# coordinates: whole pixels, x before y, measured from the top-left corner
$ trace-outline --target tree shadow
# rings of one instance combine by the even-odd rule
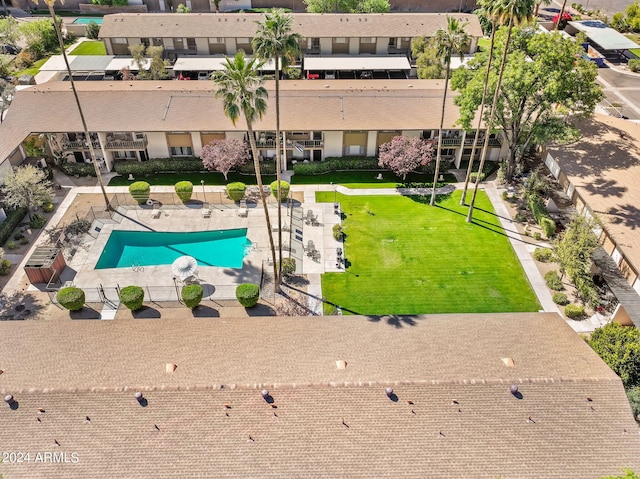
[[[417,320],[421,319],[421,317],[417,315],[383,315],[379,316],[375,315],[366,315],[368,321],[373,322],[383,322],[398,329],[407,326],[417,326]]]
[[[17,291],[9,295],[0,292],[0,320],[15,320],[40,319],[40,315],[44,312],[45,306],[38,297],[29,292]]]
[[[640,225],[640,208],[630,204],[626,204],[618,207],[613,207],[605,212],[595,212],[606,216],[609,223],[616,224],[621,224],[634,230]]]
[[[199,318],[203,318],[220,317],[219,311],[211,307],[206,305],[201,304],[192,310],[193,317]]]
[[[591,182],[583,186],[585,190],[586,190],[592,194],[597,195],[604,197],[622,197],[624,193],[628,191],[628,188],[623,186],[616,186],[616,182],[612,180],[606,180],[602,178],[598,178],[593,182]]]

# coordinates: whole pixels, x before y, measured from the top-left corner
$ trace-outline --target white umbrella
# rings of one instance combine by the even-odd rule
[[[172,265],[172,270],[173,274],[182,280],[194,275],[197,269],[197,263],[196,259],[190,256],[181,256],[174,261]]]

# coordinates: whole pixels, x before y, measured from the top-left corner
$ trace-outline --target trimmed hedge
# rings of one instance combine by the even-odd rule
[[[78,175],[79,176],[96,176],[95,168],[92,164],[82,163],[66,162],[60,165],[60,169],[65,173],[72,176]]]
[[[560,278],[557,271],[553,270],[546,273],[544,277],[546,283],[549,288],[555,291],[560,291],[564,289],[564,287]]]
[[[181,296],[184,303],[188,308],[193,309],[198,306],[201,302],[203,297],[203,289],[201,285],[197,284],[191,284],[183,286],[181,293]]]
[[[245,283],[237,286],[236,291],[236,297],[242,306],[248,308],[252,307],[256,305],[259,299],[260,292],[258,284],[249,283]]]
[[[290,189],[290,184],[282,179],[280,182],[281,201],[283,201],[287,199]],[[277,199],[277,187],[278,183],[277,180],[270,184],[270,189],[273,197]]]
[[[580,305],[572,304],[567,304],[565,307],[565,315],[569,318],[574,319],[583,317],[585,313],[585,309],[584,306]]]
[[[7,217],[4,222],[0,226],[0,245],[4,245],[10,237],[13,232],[18,225],[22,222],[27,213],[27,208],[18,208],[14,210],[7,213]]]
[[[144,299],[144,291],[142,287],[136,286],[128,286],[121,289],[119,296],[120,301],[129,309],[133,311],[139,310],[142,306]]]
[[[552,261],[553,257],[553,250],[548,248],[541,248],[539,247],[535,249],[533,254],[533,258],[537,261],[545,263]]]
[[[275,175],[276,173],[275,160],[270,160],[264,159],[260,161],[260,170],[261,174],[266,175]],[[255,175],[255,169],[253,161],[251,161],[239,166],[234,170],[242,174]]]
[[[193,193],[193,184],[189,181],[180,181],[175,184],[175,190],[176,194],[180,200],[184,203],[188,202],[191,198]]]
[[[71,311],[75,311],[80,310],[84,306],[85,300],[85,294],[83,290],[79,288],[75,287],[67,287],[59,290],[56,296],[58,303],[63,307]]]
[[[171,158],[165,158],[163,159],[155,159],[142,162],[124,160],[115,162],[114,167],[114,171],[123,176],[128,176],[129,174],[143,176],[149,176],[157,173],[172,172],[202,172],[206,171],[200,159],[196,158],[185,158],[181,159]]]
[[[150,187],[149,183],[142,181],[136,181],[129,186],[129,192],[134,199],[140,204],[145,203],[149,199],[150,193]]]
[[[547,238],[551,237],[556,231],[556,223],[551,219],[542,199],[536,195],[529,195],[528,199],[528,203],[530,210]]]
[[[226,189],[227,194],[232,201],[237,202],[241,200],[244,196],[246,189],[246,185],[241,182],[234,182],[227,184]]]
[[[386,169],[380,168],[378,158],[374,157],[328,157],[321,161],[312,161],[307,163],[299,162],[292,166],[295,174],[304,175],[315,175],[327,173],[335,171],[349,171],[353,170],[372,171],[391,171]],[[417,172],[432,174],[435,172],[435,161],[431,161],[429,165],[417,168]],[[440,171],[444,172],[452,167],[454,161],[450,160],[441,160],[440,165]]]
[[[555,304],[562,305],[567,305],[569,302],[567,295],[563,293],[558,292],[553,294],[552,299]]]

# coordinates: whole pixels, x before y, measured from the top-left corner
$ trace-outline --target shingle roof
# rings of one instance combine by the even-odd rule
[[[619,472],[624,466],[640,470],[640,439],[620,381],[557,314],[442,315],[432,316],[197,319],[163,314],[161,321],[37,321],[0,323],[3,347],[0,353],[0,390],[14,394],[19,408],[0,407],[2,450],[31,452],[31,464],[2,464],[0,470],[7,478],[154,477],[354,477],[595,478]],[[37,451],[77,453],[78,464],[34,464]],[[258,392],[266,383],[276,407],[271,407]],[[138,387],[145,391],[146,407],[139,405],[132,394]],[[175,362],[179,368],[171,375],[164,373],[165,362]],[[511,383],[519,384],[520,399],[508,390]],[[346,370],[336,369],[337,358],[347,360]],[[393,385],[395,397],[388,398],[383,387]],[[512,357],[516,366],[507,368],[502,357]]]
[[[640,235],[637,231],[640,227],[640,188],[640,124],[604,115],[596,115],[594,119],[580,124],[582,136],[578,142],[560,146],[550,146],[548,150],[556,160],[580,195],[603,222],[607,230],[636,268],[640,271]]]
[[[438,127],[442,102],[443,80],[333,80],[329,82],[310,80],[281,82],[281,129],[290,131],[311,130],[420,130]],[[243,118],[234,127],[224,114],[221,100],[214,99],[212,82],[154,81],[88,81],[75,83],[89,129],[100,132],[121,131],[246,131]],[[28,133],[81,131],[82,127],[72,93],[67,82],[51,82],[17,92],[0,130],[0,158],[8,154],[18,145],[5,140],[5,131],[11,132],[14,140],[16,131],[22,134],[18,142],[23,140]],[[270,93],[268,109],[265,117],[254,125],[255,130],[275,130],[274,81],[265,84]],[[458,117],[458,107],[452,104],[454,95],[448,95],[445,128],[453,126]]]
[[[467,23],[466,30],[471,36],[482,37],[482,31],[478,18],[472,14],[417,13],[367,14],[297,14],[293,13],[292,31],[306,37],[411,37],[424,35],[433,36],[437,30],[447,27],[447,16],[458,18]],[[202,13],[186,15],[164,14],[129,14],[105,15],[100,31],[100,38],[123,37],[183,37],[187,35],[194,38],[223,37],[228,38],[253,37],[257,28],[256,22],[261,21],[265,16],[253,14],[212,14]]]

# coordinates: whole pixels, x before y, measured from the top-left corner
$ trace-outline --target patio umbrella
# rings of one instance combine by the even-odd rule
[[[190,256],[185,255],[178,258],[173,262],[172,267],[172,271],[174,275],[182,280],[194,275],[197,269],[197,263],[196,259]]]

